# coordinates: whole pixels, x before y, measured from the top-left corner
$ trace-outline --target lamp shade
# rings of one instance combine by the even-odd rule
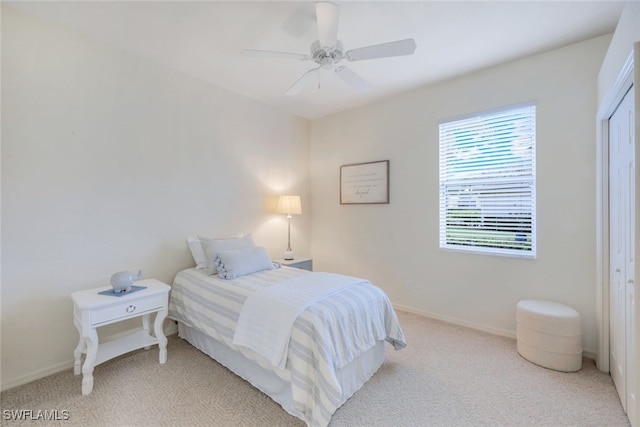
[[[277,209],[277,213],[290,214],[301,214],[301,201],[300,196],[296,195],[281,195],[278,200]]]

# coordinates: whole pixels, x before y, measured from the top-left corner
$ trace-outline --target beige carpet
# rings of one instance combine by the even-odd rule
[[[374,377],[335,413],[330,426],[629,426],[610,377],[598,371],[591,360],[586,360],[579,373],[560,373],[533,365],[517,355],[515,341],[399,311],[399,317],[408,339],[408,347],[396,353],[388,346],[387,361]],[[163,426],[304,426],[302,422],[288,414],[265,395],[176,336],[170,336],[167,363],[159,366],[157,349],[131,353],[96,367],[94,391],[90,396],[81,396],[81,376],[74,376],[70,370],[1,393],[2,425]],[[65,421],[36,421],[18,422],[6,420],[7,410],[47,410],[68,411],[69,419]]]

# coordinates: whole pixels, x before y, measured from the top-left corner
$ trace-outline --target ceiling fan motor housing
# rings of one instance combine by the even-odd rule
[[[337,39],[336,45],[332,50],[328,51],[322,48],[319,41],[313,42],[310,49],[311,53],[311,59],[315,62],[322,66],[332,65],[340,61],[344,58],[344,53],[342,43]]]

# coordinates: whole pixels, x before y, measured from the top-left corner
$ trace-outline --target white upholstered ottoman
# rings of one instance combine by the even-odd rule
[[[517,351],[524,358],[537,365],[554,370],[566,372],[572,372],[581,370],[582,362],[581,320],[579,312],[570,307],[550,301],[534,300],[523,300],[518,303],[516,316],[517,324]]]

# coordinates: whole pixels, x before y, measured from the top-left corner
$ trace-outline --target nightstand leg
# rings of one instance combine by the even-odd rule
[[[150,314],[146,314],[142,316],[143,329],[147,335],[151,335],[150,332]],[[150,349],[150,346],[147,346],[143,348],[146,350]]]
[[[79,375],[81,372],[81,355],[84,348],[84,343],[85,345],[84,339],[82,335],[82,330],[80,326],[75,322],[74,323],[79,333],[79,342],[77,346],[74,351],[74,375]]]
[[[157,313],[154,324],[154,329],[155,335],[158,341],[159,351],[159,363],[164,364],[167,359],[167,352],[166,348],[167,344],[167,339],[164,334],[163,329],[163,323],[168,313],[168,309],[165,305],[165,307]]]
[[[93,386],[93,370],[98,348],[98,337],[95,329],[90,329],[89,335],[85,339],[87,351],[85,362],[82,368],[83,377],[82,384],[82,394],[87,395],[91,393]]]

